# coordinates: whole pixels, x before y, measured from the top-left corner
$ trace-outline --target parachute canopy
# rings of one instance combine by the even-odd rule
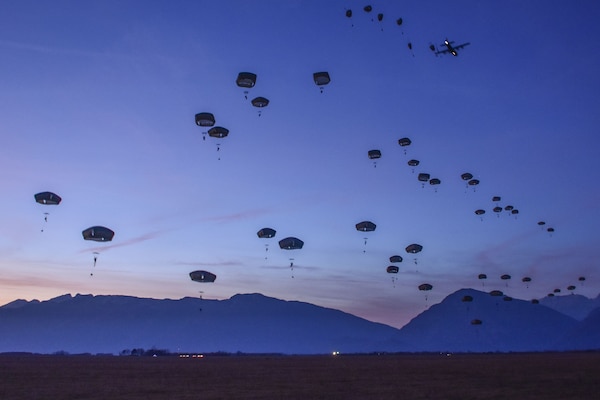
[[[429,181],[430,185],[437,185],[441,184],[441,180],[437,178],[433,178]]]
[[[298,249],[302,249],[304,242],[301,240],[297,238],[293,237],[287,237],[279,241],[279,245],[281,249],[290,250]]]
[[[492,199],[493,202],[499,202],[501,199],[501,197],[499,196],[493,196]]]
[[[229,130],[223,127],[219,126],[215,126],[208,130],[208,132],[209,136],[217,138],[223,138],[229,135]]]
[[[504,295],[502,291],[498,290],[492,290],[490,293],[491,296],[496,296],[494,297],[502,296]]]
[[[399,255],[394,255],[390,257],[389,260],[391,263],[395,263],[402,262],[403,260],[403,258]]]
[[[431,284],[425,283],[418,286],[418,289],[422,291],[427,291],[432,290],[433,286]]]
[[[375,230],[377,225],[370,221],[363,221],[361,222],[360,222],[355,225],[356,229],[356,230],[364,232],[370,232]]]
[[[421,252],[423,248],[420,244],[412,244],[408,246],[405,249],[407,253],[415,254]]]
[[[533,304],[539,304],[539,300],[537,299],[532,299],[531,302]]]
[[[82,233],[84,240],[89,240],[102,242],[107,241],[111,241],[113,238],[115,233],[111,229],[101,226],[94,226],[82,231]]]
[[[567,290],[572,291],[576,289],[577,288],[573,285],[571,285],[567,287]]]
[[[418,178],[418,180],[422,182],[426,182],[429,181],[430,177],[430,174],[426,173],[419,173]]]
[[[331,80],[330,81],[330,76],[328,72],[324,71],[320,72],[315,72],[313,75],[313,79],[316,85],[321,86],[323,86],[329,84]]]
[[[467,172],[468,173],[464,173],[461,175],[461,179],[467,181],[471,180],[473,177],[473,175],[472,174]]]
[[[485,210],[481,209],[477,209],[479,210],[475,210],[475,214],[477,215],[481,215],[485,214]]]
[[[372,10],[372,6],[370,5],[368,5],[363,8],[365,12],[371,12]]]
[[[257,75],[253,73],[247,72],[240,72],[236,80],[236,84],[240,87],[246,88],[250,88],[254,87],[255,83],[256,83]]]
[[[412,159],[407,162],[407,163],[409,166],[414,167],[419,165],[420,161],[415,159]]]
[[[472,325],[481,325],[482,323],[483,322],[479,319],[473,319],[471,322]]]
[[[61,200],[62,200],[61,197],[54,193],[50,192],[46,191],[48,192],[41,192],[34,195],[35,201],[38,203],[46,205],[56,205],[60,204]]]
[[[399,272],[399,268],[396,266],[388,266],[386,270],[388,274],[389,273],[397,273]]]
[[[346,17],[351,18],[352,16],[352,10],[349,9],[345,11],[347,12],[345,13]]]
[[[275,236],[276,232],[274,229],[265,227],[267,228],[265,228],[260,229],[257,233],[257,236],[260,238],[271,238]]]
[[[465,295],[464,297],[463,295],[462,302],[471,302],[473,301],[473,297],[469,295]]]
[[[377,159],[381,158],[381,151],[376,149],[374,149],[368,151],[368,155],[369,159]]]
[[[522,282],[531,282],[531,278],[529,277],[523,277],[522,280]]]
[[[254,107],[261,108],[265,107],[269,104],[269,100],[264,97],[257,97],[252,100],[251,101],[251,102]]]
[[[487,279],[487,275],[485,274],[479,274],[478,277],[478,279]]]
[[[481,182],[477,179],[472,179],[467,182],[469,186],[475,186],[479,184]]]
[[[208,112],[202,112],[195,115],[195,121],[198,126],[205,127],[210,127],[214,126],[215,122],[215,118],[213,114]]]
[[[408,146],[412,143],[410,139],[408,138],[402,138],[398,140],[399,145],[403,147]]]
[[[215,281],[217,276],[214,274],[210,272],[201,270],[197,270],[189,273],[191,280],[198,282],[206,283],[213,282]]]
[[[509,280],[511,279],[511,275],[505,274],[501,276],[501,279],[504,280]]]

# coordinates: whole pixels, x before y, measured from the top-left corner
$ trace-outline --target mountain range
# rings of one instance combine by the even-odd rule
[[[400,329],[377,323],[337,310],[297,301],[285,301],[258,294],[239,294],[225,300],[211,300],[187,297],[178,300],[141,298],[126,296],[63,295],[46,301],[17,300],[0,307],[0,352],[69,353],[120,353],[130,349],[165,349],[172,352],[224,352],[302,354],[322,354],[337,351],[346,353],[397,352],[497,352],[595,350],[600,349],[600,307],[593,308],[583,316],[581,304],[591,304],[586,297],[555,296],[549,305],[494,295],[472,289],[461,289],[426,310]]]

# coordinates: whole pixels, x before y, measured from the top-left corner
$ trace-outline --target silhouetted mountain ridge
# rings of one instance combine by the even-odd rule
[[[61,351],[72,353],[116,353],[126,349],[140,348],[149,349],[154,348],[185,352],[237,352],[252,353],[321,354],[337,350],[343,353],[398,352],[495,352],[577,350],[600,349],[600,309],[592,312],[581,322],[546,306],[517,299],[509,299],[472,289],[462,289],[447,296],[441,303],[433,305],[400,329],[369,321],[344,312],[298,301],[285,301],[258,294],[237,294],[226,300],[211,300],[187,297],[178,300],[141,298],[126,296],[63,295],[46,301],[17,300],[0,307],[0,352],[29,352],[50,353]]]

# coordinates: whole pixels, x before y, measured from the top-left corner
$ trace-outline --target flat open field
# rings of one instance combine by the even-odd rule
[[[534,354],[374,355],[306,356],[207,356],[203,358],[157,357],[0,355],[0,399],[145,399],[434,399],[596,399],[600,390],[600,353],[538,353]]]

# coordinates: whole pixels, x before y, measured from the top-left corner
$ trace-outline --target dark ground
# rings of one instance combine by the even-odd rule
[[[206,356],[202,358],[110,356],[23,355],[0,355],[0,399],[79,399],[363,399],[591,399],[600,398],[600,353],[582,353],[386,355],[291,356]]]

